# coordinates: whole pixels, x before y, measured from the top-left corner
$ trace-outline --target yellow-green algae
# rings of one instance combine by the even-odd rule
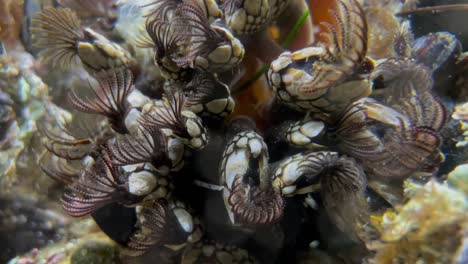
[[[457,166],[453,171],[448,174],[448,178],[447,181],[449,185],[464,192],[466,196],[467,194],[468,196],[468,164],[464,164]]]
[[[417,184],[410,181],[405,181],[405,196],[408,200],[404,205],[388,211],[381,216],[373,219],[374,224],[381,234],[381,241],[372,246],[377,252],[370,262],[382,264],[390,263],[462,263],[461,256],[466,249],[466,240],[468,236],[468,196],[463,190],[452,187],[445,183],[440,183],[432,180],[424,185]]]

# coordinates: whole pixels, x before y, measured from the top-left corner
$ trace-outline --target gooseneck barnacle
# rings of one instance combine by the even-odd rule
[[[288,51],[281,54],[279,58],[272,62],[268,74],[268,80],[278,99],[294,108],[306,111],[338,111],[350,102],[366,96],[370,93],[371,86],[367,78],[358,76],[356,71],[364,61],[367,50],[367,24],[364,11],[356,1],[338,1],[338,10],[330,10],[330,14],[334,17],[336,26],[330,23],[321,23],[327,31],[321,33],[328,42],[315,46],[308,47],[292,53]]]
[[[271,186],[271,180],[268,175],[268,150],[263,138],[250,128],[246,127],[233,136],[228,142],[222,157],[220,171],[221,183],[224,187],[223,194],[224,202],[230,218],[233,224],[256,225],[272,223],[279,220],[282,215],[284,205],[284,201],[279,192],[275,192]]]
[[[41,58],[46,62],[50,62],[53,66],[62,68],[68,66],[73,63],[74,58],[78,58],[87,71],[92,74],[101,70],[107,70],[119,67],[132,66],[133,63],[131,55],[119,45],[111,41],[104,36],[96,32],[91,28],[81,26],[80,20],[77,16],[76,12],[68,8],[46,8],[32,23],[32,38],[36,40],[34,45],[40,50]]]
[[[339,229],[350,234],[353,238],[358,239],[358,224],[364,224],[367,213],[367,204],[365,200],[365,194],[367,182],[366,176],[360,166],[352,159],[348,157],[342,156],[335,152],[322,151],[297,154],[285,159],[279,163],[273,173],[273,187],[283,195],[288,196],[294,195],[305,189],[312,187],[319,190],[325,209],[329,216]]]
[[[113,133],[106,126],[107,121],[102,117],[94,115],[77,115],[71,120],[64,120],[60,121],[56,120],[50,126],[46,124],[46,122],[38,124],[38,129],[40,133],[46,140],[43,140],[45,148],[56,156],[69,160],[80,160],[99,151],[100,143],[111,137]],[[106,128],[102,130],[98,127],[103,127]]]
[[[200,226],[193,220],[183,204],[168,203],[166,200],[161,199],[150,203],[147,203],[137,208],[137,212],[139,221],[137,224],[137,231],[129,238],[127,253],[130,255],[137,256],[142,254],[150,248],[156,245],[172,245],[183,244],[188,240],[192,243],[198,242],[199,238]]]
[[[39,57],[56,68],[68,66],[76,59],[92,79],[87,87],[67,87],[68,101],[74,111],[64,117],[50,112],[38,126],[45,150],[39,160],[42,171],[65,186],[61,201],[64,211],[73,217],[91,216],[123,249],[125,255],[136,257],[162,248],[172,250],[180,263],[250,263],[263,254],[254,251],[258,230],[266,230],[278,245],[275,249],[287,250],[289,241],[300,244],[301,228],[318,230],[323,221],[366,252],[369,224],[375,203],[386,203],[386,195],[371,184],[391,182],[399,184],[420,172],[433,173],[443,161],[441,132],[447,123],[447,109],[433,91],[435,83],[433,72],[410,55],[410,40],[397,40],[390,54],[397,53],[398,57],[373,60],[368,7],[357,0],[338,0],[326,13],[332,19],[321,23],[317,30],[318,40],[287,51],[275,37],[276,22],[301,6],[294,1],[266,0],[155,0],[139,5],[139,26],[145,35],[135,42],[118,41],[106,30],[97,30],[87,14],[78,12],[91,1],[58,1],[62,7],[44,9],[33,22],[32,31]],[[252,93],[231,92],[250,62],[268,61],[265,92],[255,88]],[[122,237],[114,238],[106,228],[118,208],[130,212],[130,227]],[[265,94],[266,107],[261,103],[252,107],[256,113],[260,107],[267,117],[241,115],[256,92]],[[102,5],[89,13],[114,23],[110,1],[98,1]],[[308,248],[311,239],[328,242],[334,238],[305,234]],[[256,40],[263,46],[267,40],[274,48],[255,53]],[[222,237],[232,232],[234,238]]]
[[[216,79],[216,78],[213,74],[206,72],[201,72],[193,77],[191,81],[186,84],[183,90],[186,95],[187,99],[185,102],[186,106],[194,113],[203,117],[208,116],[215,118],[224,118],[233,112],[235,106],[235,102],[231,95],[230,89],[227,85]]]
[[[113,129],[118,132],[122,133],[126,133],[127,129],[124,122],[128,109],[127,98],[134,88],[133,83],[133,77],[132,72],[128,69],[122,68],[124,69],[108,72],[101,72],[96,75],[97,83],[94,87],[90,85],[89,91],[82,92],[79,96],[78,92],[72,89],[68,98],[73,106],[79,111],[87,113],[98,114],[107,117]]]
[[[163,70],[168,78],[180,79],[194,68],[201,68],[208,71],[222,72],[230,69],[238,64],[242,60],[244,53],[244,48],[240,41],[234,37],[221,21],[217,20],[210,22],[209,14],[204,3],[184,1],[156,1],[153,5],[153,9],[147,15],[146,28],[152,42],[146,42],[146,46],[155,47],[155,61]]]
[[[76,54],[76,42],[85,37],[81,31],[81,25],[76,13],[69,9],[46,9],[43,13],[39,14],[37,19],[33,28],[33,38],[36,38],[35,46],[41,50],[41,56],[44,60],[49,61],[54,65],[56,65],[60,67],[70,63]],[[56,21],[63,21],[63,23],[56,23]]]

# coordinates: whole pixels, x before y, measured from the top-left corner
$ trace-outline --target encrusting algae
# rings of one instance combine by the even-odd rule
[[[468,263],[468,150],[468,111],[466,93],[467,58],[462,37],[449,31],[421,32],[412,15],[468,9],[466,4],[425,7],[423,1],[375,0],[195,0],[54,0],[0,1],[0,102],[0,181],[0,199],[25,204],[0,206],[0,215],[16,230],[27,227],[28,234],[36,230],[42,242],[30,241],[32,249],[0,253],[0,261],[11,259],[10,263],[270,263]],[[39,228],[26,223],[41,223]],[[27,193],[31,199],[21,199]]]
[[[34,249],[26,255],[12,259],[7,264],[41,263],[68,264],[77,264],[96,263],[107,264],[120,263],[118,249],[116,244],[104,234],[100,232],[96,232],[97,228],[94,223],[89,223],[89,220],[85,220],[75,224],[74,228],[80,228],[80,234],[75,234],[75,237],[71,236],[69,239],[55,243],[40,250]]]
[[[466,243],[468,231],[468,195],[463,189],[433,180],[423,185],[409,181],[405,182],[405,196],[408,201],[403,205],[395,208],[395,211],[390,210],[379,217],[374,217],[374,224],[381,234],[381,242],[371,246],[376,251],[376,256],[371,259],[370,263],[454,263],[458,264],[465,263],[468,259],[466,253],[468,249]],[[468,178],[468,174],[465,170],[463,177],[465,183]],[[452,182],[449,175],[448,183]]]

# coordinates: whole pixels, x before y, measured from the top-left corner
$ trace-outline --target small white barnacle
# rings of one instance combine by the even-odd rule
[[[225,84],[218,80],[214,74],[209,72],[199,71],[201,72],[196,73],[190,82],[184,87],[184,93],[187,94],[187,98],[186,103],[189,109],[198,115],[207,116],[214,118],[219,118],[232,113],[235,104],[230,92],[229,87]]]
[[[138,120],[141,114],[141,112],[136,108],[131,108],[128,112],[125,117],[124,123],[126,128],[129,132],[134,134],[138,133],[139,127]]]
[[[270,19],[270,0],[247,1],[231,0],[227,0],[223,2],[223,9],[225,14],[226,20],[227,25],[231,28],[236,35],[247,35],[255,33],[262,29],[266,27]]]
[[[128,95],[127,100],[128,104],[132,107],[137,108],[141,108],[148,103],[150,103],[151,99],[147,96],[142,93],[137,89],[135,89]]]
[[[187,130],[191,137],[197,137],[201,135],[201,129],[198,123],[192,120],[193,119],[188,119],[186,122]]]
[[[222,113],[226,109],[228,102],[226,98],[221,98],[223,99],[216,99],[207,103],[206,106],[209,112],[213,113],[218,114]]]
[[[211,63],[208,69],[211,69],[217,71],[224,71],[228,70],[232,68],[241,62],[245,54],[245,49],[243,45],[223,24],[216,20],[211,26],[219,35],[223,37],[224,41],[220,42],[212,51],[208,53],[207,58]]]
[[[187,118],[185,122],[185,125],[189,138],[187,138],[188,142],[188,146],[194,149],[200,149],[204,147],[208,142],[207,132],[205,127],[202,124],[201,119],[192,112],[190,111],[184,111],[184,116]]]
[[[135,195],[139,196],[143,196],[148,194],[156,188],[157,182],[156,175],[153,173],[149,171],[143,170],[144,171],[135,172],[131,173],[128,178],[128,188],[129,192]]]
[[[192,216],[183,208],[175,208],[173,211],[173,212],[177,219],[179,224],[186,233],[192,233],[194,229],[194,225]]]

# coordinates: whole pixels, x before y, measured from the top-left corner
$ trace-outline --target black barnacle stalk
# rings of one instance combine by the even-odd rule
[[[127,112],[127,98],[134,88],[133,83],[133,75],[129,69],[121,68],[123,69],[106,72],[102,72],[96,75],[98,85],[92,86],[90,83],[88,91],[79,95],[78,92],[72,89],[68,97],[70,101],[77,110],[87,113],[103,115],[103,116],[107,117],[113,129],[119,133],[126,133],[127,129],[125,125],[124,119]]]

